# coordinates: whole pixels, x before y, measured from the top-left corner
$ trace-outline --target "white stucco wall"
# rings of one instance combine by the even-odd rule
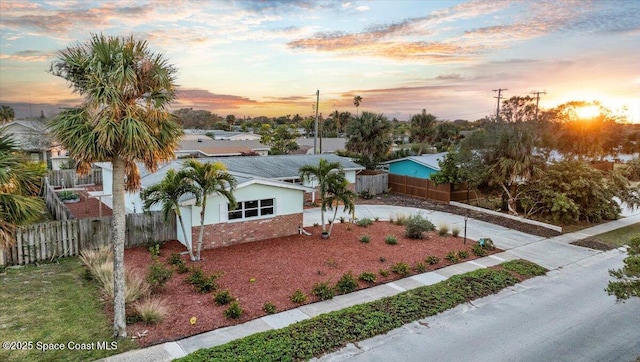
[[[275,215],[269,217],[299,213],[303,213],[303,191],[290,189],[267,185],[253,184],[233,191],[237,202],[273,198],[275,199]],[[205,217],[205,225],[223,222],[227,221],[227,200],[219,195],[209,196],[207,203],[207,209]],[[200,226],[200,214],[201,208],[195,205],[191,207],[191,226]],[[238,220],[239,223],[244,220]]]

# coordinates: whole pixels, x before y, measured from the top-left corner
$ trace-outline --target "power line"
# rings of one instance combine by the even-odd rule
[[[501,96],[502,91],[507,90],[509,89],[498,88],[498,89],[491,90],[494,92],[498,92],[498,96],[493,98],[497,98],[496,119],[499,120],[500,102],[502,95]]]
[[[541,93],[542,94],[547,94],[546,91],[541,91],[543,92],[537,91],[532,91],[531,94],[534,94],[536,97],[536,105],[535,120],[538,121],[539,102]]]

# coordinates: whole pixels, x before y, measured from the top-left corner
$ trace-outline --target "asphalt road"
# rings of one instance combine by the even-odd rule
[[[535,361],[635,361],[640,355],[640,299],[629,300],[625,303],[618,303],[604,291],[609,280],[608,269],[621,267],[624,254],[616,249],[605,253],[601,253],[584,260],[550,272],[546,276],[529,280],[505,291],[458,307],[442,314],[409,324],[386,335],[359,342],[320,359],[326,361]]]

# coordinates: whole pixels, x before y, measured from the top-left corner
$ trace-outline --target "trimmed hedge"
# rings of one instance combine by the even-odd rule
[[[455,276],[436,284],[417,288],[389,297],[340,310],[295,323],[285,328],[258,333],[223,345],[196,351],[176,361],[294,361],[307,360],[336,350],[348,344],[388,332],[410,322],[434,315],[468,301],[489,295],[516,284],[520,280],[506,269],[510,268],[520,275],[529,277],[538,275],[543,268],[522,260],[517,260],[502,264],[503,270],[486,268]]]

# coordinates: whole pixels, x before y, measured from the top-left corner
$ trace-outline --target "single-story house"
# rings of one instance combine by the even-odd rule
[[[261,144],[259,140],[215,140],[205,135],[184,135],[181,139],[175,152],[177,158],[204,157],[216,157],[239,156],[250,154],[257,154],[261,156],[267,156],[271,147]]]
[[[345,176],[351,183],[355,182],[355,173],[364,168],[346,158],[333,155],[296,155],[290,156],[240,157],[202,158],[200,162],[222,162],[227,166],[228,172],[236,178],[237,186],[234,192],[238,207],[231,211],[225,198],[219,195],[209,195],[205,219],[204,249],[297,234],[302,226],[305,195],[314,192],[313,184],[304,186],[299,180],[298,169],[307,164],[317,164],[321,156],[331,162],[340,162],[345,172]],[[200,226],[200,207],[195,205],[195,197],[186,194],[180,202],[181,212],[185,221],[186,236],[178,226],[178,240],[183,243],[196,242]],[[169,169],[180,170],[183,166],[184,160],[176,160],[164,165],[155,173],[148,173],[142,166],[140,170],[142,190],[161,181]],[[125,203],[128,213],[141,213],[143,204],[139,192],[125,194]],[[103,193],[111,194],[112,171],[110,163],[97,163],[103,170]],[[154,210],[162,209],[159,205]]]
[[[52,141],[48,135],[46,122],[39,120],[26,120],[20,119],[0,125],[0,129],[15,140],[19,149],[26,153],[33,162],[45,162],[49,168],[55,170],[60,169],[60,165],[69,160],[65,152],[57,143]]]
[[[429,179],[431,174],[440,171],[439,163],[447,154],[447,152],[440,152],[442,153],[426,154],[419,156],[411,156],[385,162],[382,164],[388,166],[388,170],[390,174],[420,178]]]

